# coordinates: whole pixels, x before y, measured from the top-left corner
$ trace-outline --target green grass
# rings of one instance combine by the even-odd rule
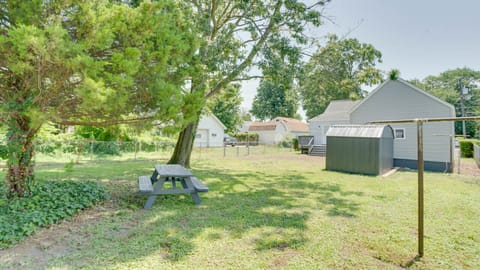
[[[68,173],[60,166],[39,166],[37,170],[38,181],[74,179],[95,180],[103,183],[112,194],[113,207],[93,222],[78,225],[64,240],[68,252],[49,261],[47,269],[307,269],[399,269],[409,267],[413,269],[480,269],[480,183],[474,177],[429,173],[425,173],[425,257],[414,261],[417,251],[417,172],[398,172],[388,178],[356,175],[325,171],[322,159],[316,158],[307,159],[288,151],[269,154],[246,156],[241,152],[238,159],[232,149],[223,159],[223,149],[194,152],[192,170],[211,190],[207,193],[201,193],[202,205],[195,206],[190,196],[159,196],[151,210],[142,210],[146,197],[136,195],[136,177],[150,174],[153,168],[151,162],[106,162],[76,166]]]

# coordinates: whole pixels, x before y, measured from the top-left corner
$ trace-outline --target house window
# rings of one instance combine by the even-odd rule
[[[212,133],[211,135],[212,137],[216,137],[218,135],[216,133]]]
[[[197,139],[201,139],[202,138],[202,134],[198,133],[195,135],[196,140]]]
[[[403,128],[399,128],[401,129],[395,129],[394,131],[395,135],[395,139],[405,139],[405,129]]]

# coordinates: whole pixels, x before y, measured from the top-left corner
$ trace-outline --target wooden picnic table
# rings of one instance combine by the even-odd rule
[[[139,176],[139,187],[140,193],[150,195],[144,207],[146,209],[150,209],[155,201],[158,195],[175,194],[191,194],[195,204],[201,204],[201,201],[198,192],[207,192],[208,188],[197,178],[194,175],[191,171],[180,165],[174,164],[168,164],[164,165],[154,165],[154,170],[151,176]],[[165,185],[168,181],[172,184],[170,189]]]

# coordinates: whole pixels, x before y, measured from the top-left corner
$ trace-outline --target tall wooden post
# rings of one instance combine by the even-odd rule
[[[423,123],[421,120],[417,122],[417,136],[418,152],[417,156],[418,164],[418,253],[419,257],[423,257],[424,253],[424,170],[423,147]]]

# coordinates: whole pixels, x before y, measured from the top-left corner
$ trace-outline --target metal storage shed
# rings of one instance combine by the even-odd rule
[[[334,126],[330,127],[327,133],[327,141],[326,170],[375,175],[386,173],[393,167],[393,140],[394,136],[392,128],[388,125],[348,125],[344,126]]]

